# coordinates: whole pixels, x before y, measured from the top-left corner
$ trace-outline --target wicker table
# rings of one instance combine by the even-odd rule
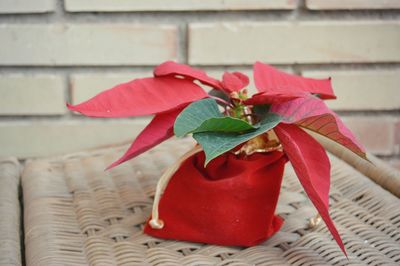
[[[163,240],[150,237],[142,233],[143,224],[149,215],[156,183],[163,170],[194,143],[188,140],[172,140],[135,159],[108,172],[104,172],[104,168],[121,154],[126,147],[116,147],[68,155],[63,157],[32,160],[26,163],[22,176],[24,221],[25,256],[27,265],[275,265],[400,265],[400,201],[394,194],[400,192],[399,173],[384,166],[374,158],[375,166],[363,165],[353,157],[334,148],[329,148],[332,152],[346,160],[330,155],[332,164],[331,214],[343,239],[350,258],[345,258],[329,234],[323,223],[310,228],[309,219],[315,216],[316,211],[305,195],[291,167],[287,165],[277,212],[286,219],[282,230],[263,244],[249,248],[224,247],[185,242]],[[392,194],[375,183],[367,175],[384,186],[392,188]],[[0,253],[0,263],[2,266],[4,254]],[[9,264],[15,264],[12,259]]]

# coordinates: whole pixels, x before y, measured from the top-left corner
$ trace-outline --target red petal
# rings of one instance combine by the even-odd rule
[[[249,78],[245,75],[239,72],[232,72],[234,73],[225,72],[223,75],[222,85],[223,85],[225,91],[229,93],[239,91],[245,87],[249,84]]]
[[[154,69],[154,76],[158,77],[163,76],[174,76],[179,75],[188,78],[192,80],[198,80],[202,83],[209,86],[214,87],[212,88],[222,89],[222,85],[221,85],[220,81],[208,76],[205,72],[199,69],[193,68],[189,66],[184,64],[180,64],[172,61],[168,61],[161,64]]]
[[[305,132],[296,126],[294,125],[280,124],[274,129],[282,144],[283,148],[289,159],[305,191],[323,219],[332,235],[341,249],[347,256],[344,245],[338,232],[329,214],[329,199],[330,177],[330,164],[329,159],[323,147],[315,140]]]
[[[275,68],[271,66],[260,62],[256,62],[253,68],[253,72],[256,88],[261,92],[275,93],[279,93],[287,95],[294,94],[300,92],[308,92],[316,94],[319,94],[322,99],[337,99],[333,92],[330,79],[318,79],[306,78],[299,76],[291,74],[286,73]]]
[[[135,157],[157,145],[169,138],[173,136],[173,127],[176,117],[179,115],[183,108],[179,108],[172,111],[155,115],[155,116],[152,120],[141,133],[137,137],[123,156],[108,167],[107,170],[112,168],[122,163]]]
[[[266,92],[262,92],[254,94],[251,98],[250,98],[243,102],[248,105],[270,104],[277,104],[285,102],[299,97],[303,97],[306,96],[304,92],[295,93],[288,95],[289,94],[273,93]]]
[[[191,102],[207,97],[206,93],[202,88],[190,81],[171,77],[162,77],[158,78],[150,78],[136,79],[132,81],[118,85],[97,95],[91,99],[78,105],[68,105],[68,109],[79,112],[87,116],[100,117],[124,117],[145,115],[158,113],[167,111]]]
[[[323,101],[314,96],[308,95],[310,96],[295,99],[281,104],[273,104],[270,109],[270,111],[276,113],[284,118],[284,123],[295,123],[300,126],[306,128],[322,135],[342,145],[366,160],[365,151],[363,147],[356,139],[349,129],[344,124],[340,118],[331,110],[327,107]]]

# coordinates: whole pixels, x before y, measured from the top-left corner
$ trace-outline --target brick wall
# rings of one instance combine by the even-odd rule
[[[124,82],[136,77],[150,75],[153,66],[168,59],[176,60],[201,67],[218,76],[226,69],[234,69],[250,73],[252,64],[256,59],[273,64],[282,69],[312,77],[332,76],[339,100],[330,103],[370,151],[400,168],[400,0],[302,0],[142,0],[63,0],[0,0],[0,155],[16,155],[22,157],[53,155],[133,139],[141,128],[146,124],[148,118],[107,120],[103,119],[88,119],[68,112],[65,107],[65,101],[77,103],[117,83]]]

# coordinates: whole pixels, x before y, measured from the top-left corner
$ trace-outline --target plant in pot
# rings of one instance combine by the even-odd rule
[[[174,135],[181,137],[191,134],[198,144],[184,155],[165,172],[158,182],[152,214],[144,228],[145,233],[157,237],[222,245],[253,246],[267,239],[282,227],[283,219],[274,214],[279,195],[285,162],[290,161],[301,184],[341,249],[345,252],[340,236],[329,215],[330,161],[324,149],[307,131],[312,131],[333,140],[365,159],[366,155],[362,146],[356,140],[337,115],[326,106],[323,100],[336,98],[332,89],[330,79],[312,79],[285,73],[259,61],[253,65],[254,82],[258,92],[251,97],[246,93],[250,78],[239,72],[225,72],[221,80],[216,80],[202,71],[183,64],[168,61],[154,68],[154,77],[137,79],[116,86],[78,105],[68,105],[69,109],[93,117],[124,117],[154,115],[150,123],[138,136],[123,156],[108,167],[112,168],[135,157]],[[203,85],[212,88],[208,93],[203,89]]]

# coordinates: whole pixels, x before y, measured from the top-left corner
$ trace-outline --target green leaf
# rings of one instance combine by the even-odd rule
[[[209,119],[205,121],[196,129],[191,133],[203,132],[207,132],[210,131],[217,132],[238,133],[247,131],[253,129],[257,128],[259,126],[254,126],[245,121],[240,119],[227,116],[226,117],[212,118]]]
[[[248,132],[243,134],[232,133],[210,132],[206,132],[194,133],[193,136],[200,145],[202,146],[206,156],[205,166],[212,160],[222,154],[251,139],[275,127],[282,119],[281,117],[273,113],[268,113],[265,117],[261,122],[259,128],[253,131]]]
[[[186,107],[177,118],[174,125],[174,132],[176,136],[180,137],[190,133],[214,131],[215,132],[234,132],[236,133],[243,132],[257,128],[259,126],[254,126],[245,121],[240,119],[222,115],[218,109],[216,101],[212,99],[205,99],[193,103]]]
[[[179,137],[183,136],[192,132],[202,125],[203,122],[211,118],[224,117],[219,110],[216,101],[208,98],[194,102],[187,106],[178,116],[175,121],[174,128],[174,134]]]
[[[253,112],[257,117],[260,121],[264,120],[265,116],[269,113],[270,105],[266,104],[262,104],[260,105],[254,105],[253,108]]]
[[[212,96],[220,98],[228,102],[230,101],[229,96],[230,95],[228,95],[222,91],[221,90],[213,89],[212,89],[208,94]]]

